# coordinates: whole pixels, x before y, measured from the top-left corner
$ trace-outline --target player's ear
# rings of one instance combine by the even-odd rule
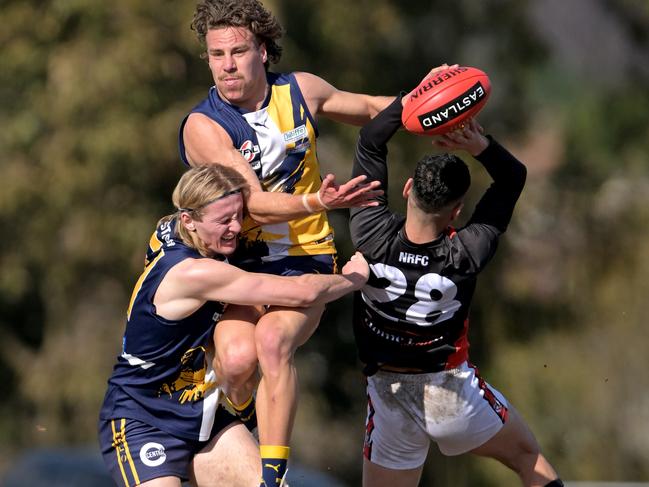
[[[409,178],[404,185],[403,191],[403,195],[404,199],[408,199],[414,183],[413,178]]]
[[[463,200],[460,200],[453,208],[451,211],[451,215],[450,216],[452,221],[459,217],[459,216],[464,205],[464,204]]]
[[[196,228],[193,220],[189,213],[183,211],[183,212],[180,213],[180,220],[182,225],[188,230],[192,232],[196,230]]]
[[[259,49],[262,59],[263,63],[266,63],[268,59],[266,44],[263,42],[259,44]]]

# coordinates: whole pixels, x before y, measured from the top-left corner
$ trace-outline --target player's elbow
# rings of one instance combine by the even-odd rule
[[[268,197],[268,193],[265,194],[259,187],[248,187],[244,195],[246,199],[246,205],[247,215],[253,220],[260,225],[278,223],[287,221],[287,218],[272,212],[272,207],[269,203]]]
[[[317,289],[307,283],[300,283],[295,286],[294,290],[291,294],[291,299],[293,302],[290,306],[299,307],[310,307],[318,303],[319,297],[320,299],[320,294]]]
[[[519,163],[516,168],[513,179],[518,193],[522,192],[526,182],[527,176],[527,170],[526,166],[521,163]]]
[[[526,180],[527,176],[527,167],[523,164],[521,163],[518,167],[517,175],[522,184],[524,184]]]
[[[301,304],[298,306],[305,307],[309,307],[315,305],[319,301],[320,295],[315,289],[311,288],[304,289],[301,298]]]
[[[255,222],[260,225],[264,225],[282,222],[287,220],[286,218],[282,219],[277,218],[273,218],[273,216],[263,212],[248,209],[247,215]]]

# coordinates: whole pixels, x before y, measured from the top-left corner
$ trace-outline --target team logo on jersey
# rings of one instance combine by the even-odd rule
[[[423,255],[413,254],[405,252],[399,252],[399,262],[403,263],[419,265],[423,266],[427,266],[429,261],[429,257]]]
[[[187,350],[181,359],[181,366],[180,371],[176,379],[169,383],[163,383],[157,395],[168,394],[171,398],[174,393],[182,391],[178,400],[182,404],[188,401],[193,402],[204,398],[205,393],[217,385],[213,382],[206,382],[207,362],[205,355],[206,351],[204,347],[198,347]]]
[[[246,140],[239,149],[239,151],[245,160],[250,164],[260,154],[260,150],[259,146],[254,144],[251,140]]]
[[[155,467],[160,465],[164,463],[166,459],[166,454],[164,446],[158,443],[151,442],[143,445],[139,453],[142,463],[150,467]]]

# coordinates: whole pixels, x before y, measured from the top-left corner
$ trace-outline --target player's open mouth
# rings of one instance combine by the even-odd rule
[[[237,236],[233,234],[233,235],[225,237],[225,236],[220,239],[226,241],[231,241],[235,239],[236,237]]]

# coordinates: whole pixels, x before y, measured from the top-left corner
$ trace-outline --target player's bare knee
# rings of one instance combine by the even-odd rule
[[[257,349],[257,355],[262,366],[267,365],[279,366],[290,361],[293,353],[293,348],[291,344],[291,337],[286,333],[282,327],[278,326],[263,326],[256,330],[255,338]]]
[[[226,380],[234,381],[247,379],[253,373],[257,366],[257,354],[255,344],[249,340],[242,340],[238,341],[233,341],[225,346],[221,351],[219,357],[221,372]]]

